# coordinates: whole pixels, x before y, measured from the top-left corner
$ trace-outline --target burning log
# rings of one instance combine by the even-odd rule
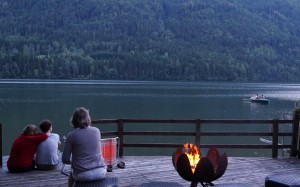
[[[196,145],[192,144],[185,144],[179,148],[173,153],[172,159],[173,165],[180,176],[184,179],[192,182],[190,187],[196,187],[200,183],[203,187],[214,186],[212,181],[216,180],[222,176],[225,172],[227,168],[228,162],[228,158],[225,152],[221,157],[218,150],[214,147],[210,148],[208,152],[206,157],[202,157],[201,153],[199,149]]]

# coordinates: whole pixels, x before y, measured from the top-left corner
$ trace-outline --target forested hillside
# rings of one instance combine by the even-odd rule
[[[300,81],[300,0],[0,0],[0,78],[32,78],[55,79],[105,79],[128,80],[169,80],[204,81]]]

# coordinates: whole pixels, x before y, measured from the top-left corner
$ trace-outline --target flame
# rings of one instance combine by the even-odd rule
[[[192,144],[187,144],[189,143],[183,145],[183,146],[185,150],[185,154],[186,154],[189,160],[192,171],[194,173],[196,167],[198,162],[200,161],[201,157],[201,153],[199,153],[199,150],[196,145]]]

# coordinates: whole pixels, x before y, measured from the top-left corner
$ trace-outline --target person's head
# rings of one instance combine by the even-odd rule
[[[44,120],[40,122],[39,126],[42,132],[46,133],[47,132],[50,130],[51,132],[52,128],[51,130],[52,126],[52,122],[49,120]]]
[[[91,119],[89,113],[89,111],[83,107],[79,107],[81,108],[76,108],[74,112],[73,111],[73,116],[71,118],[71,125],[75,128],[85,128],[91,125]]]
[[[30,136],[36,134],[38,129],[37,128],[35,125],[31,124],[26,126],[25,127],[22,132],[22,134],[26,136]]]

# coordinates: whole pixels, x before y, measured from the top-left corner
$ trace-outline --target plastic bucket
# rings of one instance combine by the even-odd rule
[[[101,145],[102,155],[107,165],[111,165],[115,164],[118,160],[119,155],[118,150],[118,138],[116,137],[117,138],[113,138],[101,139]]]

